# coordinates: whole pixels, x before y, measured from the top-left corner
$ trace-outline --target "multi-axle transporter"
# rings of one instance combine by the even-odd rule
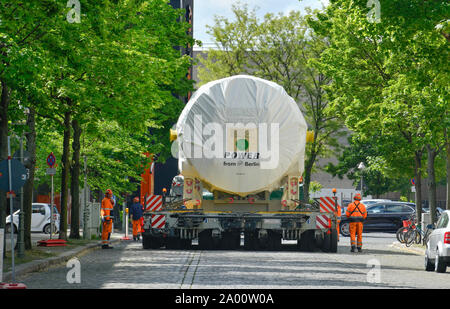
[[[275,250],[281,247],[282,240],[296,240],[300,250],[311,251],[318,247],[328,252],[336,252],[338,239],[336,226],[337,218],[336,212],[321,212],[318,205],[302,203],[299,199],[299,180],[303,172],[307,126],[299,107],[293,99],[289,97],[282,87],[272,82],[249,76],[239,75],[208,83],[195,92],[180,116],[173,134],[178,155],[182,194],[178,200],[166,202],[160,211],[146,211],[144,217],[143,248],[189,248],[196,238],[201,249],[238,249],[243,235],[245,248]],[[204,192],[212,192],[208,197]]]

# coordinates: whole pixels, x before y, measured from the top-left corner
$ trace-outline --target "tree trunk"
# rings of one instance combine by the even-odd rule
[[[447,182],[446,187],[446,209],[449,210],[450,210],[450,140],[448,135],[447,134],[447,130],[445,130],[446,144],[446,178]]]
[[[8,153],[7,145],[8,127],[8,108],[10,100],[10,95],[8,87],[4,81],[0,79],[1,85],[0,112],[0,161],[7,159]],[[6,210],[7,206],[6,191],[0,189],[0,228],[4,228],[6,223]],[[6,238],[6,232],[4,235],[4,249],[6,244],[5,240]],[[6,250],[3,250],[4,257],[6,253]]]
[[[415,192],[416,214],[417,222],[421,222],[422,210],[422,194],[421,190],[422,184],[421,172],[422,164],[422,151],[416,151],[415,154]]]
[[[29,169],[29,177],[27,181],[24,186],[24,234],[25,250],[32,250],[31,231],[31,223],[32,211],[33,193],[35,172],[36,158],[36,142],[35,119],[35,109],[32,107],[29,108],[30,112],[27,118],[28,133],[26,135],[26,149],[30,155],[30,159],[31,163]]]
[[[303,201],[309,204],[309,200],[310,196],[309,191],[311,179],[312,169],[314,165],[316,155],[315,153],[311,153],[310,157],[306,161],[304,174],[303,181],[303,190],[304,196]]]
[[[62,160],[61,189],[61,204],[60,225],[60,229],[59,238],[62,239],[67,240],[67,219],[68,197],[69,180],[70,164],[69,160],[70,152],[70,147],[71,125],[71,111],[66,111],[64,119],[64,130],[63,149]]]
[[[429,205],[431,217],[431,223],[437,223],[436,206],[436,188],[435,165],[435,158],[437,154],[436,150],[428,144],[427,147],[428,160],[427,161],[427,174],[428,172],[427,184],[429,201]]]
[[[73,150],[72,162],[71,175],[71,193],[72,197],[71,212],[71,225],[70,238],[80,238],[79,229],[79,215],[80,207],[79,188],[80,166],[80,138],[82,130],[81,129],[78,120],[74,119],[72,122],[73,134],[72,150]]]

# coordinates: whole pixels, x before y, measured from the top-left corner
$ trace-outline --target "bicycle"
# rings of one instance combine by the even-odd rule
[[[414,219],[414,218],[412,215],[411,217],[405,220],[403,220],[403,226],[398,229],[396,233],[397,240],[401,243],[405,243],[405,237],[404,239],[405,234],[409,231]]]
[[[417,224],[416,218],[412,216],[409,220],[403,220],[403,226],[397,232],[396,236],[400,243],[404,243],[408,247],[414,242],[419,245],[422,241],[422,245],[426,245],[428,238],[431,233],[432,229],[427,226],[427,229],[424,231],[421,226],[421,224]]]

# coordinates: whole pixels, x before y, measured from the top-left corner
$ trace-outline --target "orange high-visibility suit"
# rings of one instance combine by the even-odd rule
[[[353,203],[349,204],[346,210],[346,215],[349,220],[349,225],[351,244],[352,252],[357,247],[359,252],[361,251],[362,245],[362,241],[363,221],[367,218],[367,214],[365,205],[361,203],[357,199]]]
[[[112,201],[110,197],[106,197],[102,200],[101,207],[102,229],[101,239],[102,241],[102,245],[105,246],[109,246],[110,242],[110,233],[112,232],[112,228],[113,220],[111,210],[112,212],[114,204],[113,199]]]

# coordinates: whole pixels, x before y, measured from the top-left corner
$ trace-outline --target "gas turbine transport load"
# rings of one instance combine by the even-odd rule
[[[211,248],[235,249],[240,246],[241,234],[244,234],[244,247],[248,249],[265,248],[277,249],[281,244],[281,240],[297,240],[298,247],[306,251],[311,250],[317,245],[326,251],[337,252],[336,214],[332,213],[321,213],[318,206],[302,203],[299,198],[299,181],[304,169],[307,124],[297,104],[282,87],[273,82],[250,76],[238,75],[207,83],[196,91],[180,115],[175,130],[171,130],[171,138],[174,142],[173,154],[179,158],[178,167],[183,180],[183,197],[181,201],[167,196],[163,209],[159,211],[149,211],[145,213],[143,243],[145,249],[162,247],[171,248],[189,248],[193,239],[198,239],[199,246],[206,249]]]
[[[285,91],[282,87],[272,82],[249,76],[235,76],[206,84],[195,93],[184,109],[177,123],[179,150],[179,168],[184,177],[200,179],[207,188],[244,196],[266,190],[271,191],[279,188],[284,177],[288,175],[302,176],[307,126],[302,114],[296,103]]]

